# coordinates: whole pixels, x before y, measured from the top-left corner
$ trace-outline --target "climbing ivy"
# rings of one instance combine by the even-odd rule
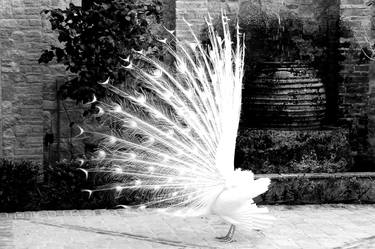
[[[48,63],[55,59],[58,63],[62,63],[73,76],[62,85],[60,89],[61,96],[65,98],[69,97],[79,102],[87,102],[92,100],[94,93],[99,100],[105,96],[105,91],[98,83],[110,77],[113,84],[117,84],[132,81],[128,72],[120,67],[127,63],[122,60],[133,56],[135,51],[144,50],[147,55],[154,56],[161,56],[160,44],[156,40],[151,30],[150,22],[161,23],[161,2],[157,0],[142,1],[136,0],[94,0],[83,9],[71,3],[66,10],[54,9],[42,11],[51,24],[52,29],[58,33],[59,45],[52,45],[49,49],[43,50],[38,63]]]

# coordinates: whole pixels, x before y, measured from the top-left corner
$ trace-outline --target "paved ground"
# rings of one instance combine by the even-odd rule
[[[271,212],[277,219],[273,226],[261,232],[244,233],[240,231],[236,234],[236,241],[228,244],[215,241],[213,236],[224,235],[229,226],[215,217],[187,219],[180,219],[163,216],[150,212],[131,212],[123,210],[67,211],[30,212],[7,214],[0,214],[0,249],[7,249],[61,249],[107,249],[142,249],[157,248],[161,249],[178,248],[237,248],[292,249],[296,248],[309,249],[315,249],[328,248],[332,249],[375,248],[375,205],[321,205],[317,206],[269,206]]]

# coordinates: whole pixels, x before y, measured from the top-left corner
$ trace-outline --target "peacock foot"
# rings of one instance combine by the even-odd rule
[[[235,230],[235,226],[233,225],[232,224],[228,232],[225,236],[221,237],[216,237],[216,239],[222,242],[230,243],[236,241],[233,238]]]

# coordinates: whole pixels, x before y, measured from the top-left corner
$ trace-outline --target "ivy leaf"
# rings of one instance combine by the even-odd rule
[[[55,56],[53,51],[48,50],[44,50],[38,61],[38,63],[47,63],[53,60],[54,56]]]
[[[56,58],[58,63],[62,63],[66,66],[66,70],[70,73],[76,74],[76,77],[65,82],[61,87],[59,93],[61,97],[65,98],[70,97],[78,102],[92,100],[92,94],[95,93],[99,99],[105,95],[102,88],[97,87],[96,82],[103,81],[103,76],[113,78],[113,84],[122,83],[132,77],[127,72],[121,72],[121,66],[120,57],[125,58],[133,53],[132,50],[139,50],[142,48],[150,52],[150,56],[160,56],[161,50],[153,49],[158,44],[150,30],[148,19],[160,20],[160,14],[157,10],[161,9],[161,3],[158,1],[153,1],[146,3],[130,0],[125,1],[121,0],[92,0],[90,4],[86,6],[83,11],[81,7],[70,4],[68,8],[64,10],[58,9],[44,10],[43,13],[48,14],[48,18],[54,30],[58,33],[58,40],[62,43],[58,46],[52,46],[50,50],[44,50],[39,58],[39,62],[47,63]],[[145,18],[145,11],[149,17]]]

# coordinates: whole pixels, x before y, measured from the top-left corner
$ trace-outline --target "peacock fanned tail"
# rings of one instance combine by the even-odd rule
[[[142,81],[143,91],[126,91],[111,85],[109,80],[101,84],[117,97],[99,103],[98,109],[105,127],[109,127],[109,131],[105,132],[84,130],[101,139],[97,158],[102,167],[84,171],[105,174],[113,183],[94,190],[88,190],[91,194],[97,191],[116,191],[119,196],[136,193],[144,197],[141,203],[133,206],[142,209],[152,207],[175,215],[188,216],[197,216],[212,213],[220,214],[217,207],[219,196],[234,183],[235,187],[250,187],[254,177],[250,171],[237,178],[239,171],[234,171],[234,160],[235,146],[240,116],[242,84],[244,61],[244,50],[243,39],[237,28],[235,44],[232,41],[227,17],[222,15],[223,38],[219,36],[213,26],[211,17],[206,20],[209,40],[209,46],[204,46],[193,32],[190,24],[186,22],[191,31],[193,42],[181,42],[171,33],[172,41],[160,40],[174,59],[173,69],[139,51],[137,58],[133,60],[125,59],[124,66],[138,80]],[[257,195],[266,191],[268,184],[259,191],[253,191]],[[245,213],[245,218],[252,216],[241,209],[239,213]],[[253,194],[247,194],[245,198],[253,198]],[[146,69],[139,65],[147,65]]]

